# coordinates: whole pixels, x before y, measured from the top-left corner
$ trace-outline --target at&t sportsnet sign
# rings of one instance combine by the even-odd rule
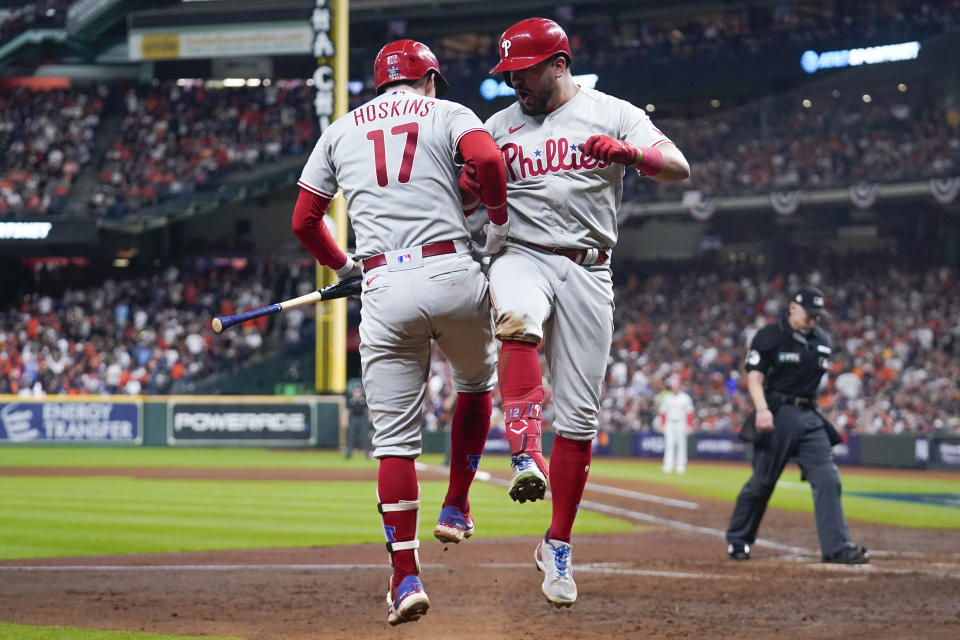
[[[123,443],[138,444],[142,441],[141,424],[141,404],[135,403],[90,401],[90,402],[26,401],[0,403],[0,441],[10,442],[31,443],[78,441],[102,443]]]
[[[316,444],[315,418],[312,405],[307,403],[282,404],[210,403],[188,403],[174,402],[169,404],[168,439],[169,444],[240,444],[290,446],[307,446]]]

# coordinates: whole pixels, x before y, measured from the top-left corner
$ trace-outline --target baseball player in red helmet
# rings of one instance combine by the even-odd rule
[[[498,251],[508,230],[504,167],[499,149],[475,114],[462,105],[435,98],[447,90],[437,59],[425,44],[403,39],[383,46],[373,66],[378,96],[333,122],[322,134],[298,182],[301,189],[293,217],[293,232],[320,263],[334,270],[341,279],[363,273],[360,345],[363,385],[374,425],[373,456],[379,460],[378,501],[393,572],[387,597],[389,624],[418,620],[430,605],[419,576],[417,528],[420,498],[414,460],[421,452],[420,425],[432,339],[452,364],[453,384],[458,393],[452,424],[450,484],[434,534],[443,541],[458,542],[475,530],[467,495],[489,430],[496,361],[486,278],[472,254],[468,228],[461,207],[454,156],[457,152],[470,164],[482,187],[478,196],[486,206],[490,222],[483,254]],[[356,239],[356,255],[346,255],[338,248],[322,219],[338,188],[343,190]]]
[[[544,572],[542,592],[556,606],[570,606],[578,596],[572,572],[571,531],[590,467],[592,441],[597,434],[600,391],[612,338],[613,304],[610,258],[617,239],[616,213],[620,205],[623,175],[628,169],[658,181],[673,182],[689,178],[689,165],[675,145],[652,123],[643,110],[623,100],[577,85],[571,74],[572,55],[564,29],[550,19],[532,18],[513,24],[499,39],[500,62],[492,69],[516,90],[517,101],[484,123],[502,150],[506,170],[511,228],[503,250],[492,258],[488,274],[496,321],[495,334],[500,341],[499,378],[513,471],[509,495],[518,502],[544,498],[548,477],[553,500],[551,525],[535,550],[536,565]],[[542,454],[540,409],[544,397],[538,347],[542,343],[551,374],[555,438],[548,466]],[[475,171],[464,171],[459,181],[464,202],[484,193],[474,181]]]

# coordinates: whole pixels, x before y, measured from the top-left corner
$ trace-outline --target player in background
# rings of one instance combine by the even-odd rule
[[[439,538],[456,542],[474,532],[467,495],[489,430],[496,361],[486,279],[472,253],[453,160],[456,151],[475,168],[490,221],[482,254],[498,250],[508,230],[504,168],[499,150],[472,110],[435,97],[448,89],[436,58],[424,44],[401,39],[384,46],[373,65],[378,96],[336,120],[322,134],[303,171],[293,219],[293,233],[321,264],[335,270],[340,280],[363,273],[360,348],[363,384],[374,425],[373,456],[379,460],[378,503],[393,571],[387,596],[389,624],[418,620],[430,605],[420,579],[417,531],[420,496],[414,460],[421,452],[421,419],[432,339],[451,363],[453,384],[458,393],[453,419],[450,484],[437,527]],[[356,255],[341,252],[322,219],[337,190],[342,188],[356,239]]]
[[[551,525],[535,550],[536,566],[545,572],[542,591],[557,606],[570,606],[578,596],[571,568],[571,530],[589,472],[592,441],[597,434],[600,391],[612,338],[613,304],[610,257],[617,238],[616,213],[620,205],[623,174],[629,169],[665,183],[689,178],[689,164],[671,141],[653,125],[642,109],[598,91],[577,86],[570,72],[572,57],[565,31],[550,19],[530,18],[509,27],[499,40],[500,62],[494,67],[517,92],[517,102],[492,116],[485,125],[501,148],[506,168],[511,230],[503,251],[493,257],[488,275],[495,312],[496,336],[501,342],[498,372],[513,472],[509,493],[515,501],[543,499],[549,476],[553,503]],[[548,466],[542,454],[540,412],[544,395],[538,348],[542,342],[552,377],[556,435]],[[465,169],[459,180],[464,203],[483,193],[472,178],[477,172]]]
[[[670,390],[664,393],[660,400],[658,409],[661,427],[664,437],[663,473],[671,473],[675,467],[678,474],[685,473],[687,461],[687,429],[693,426],[694,409],[691,397],[685,392],[681,391],[681,381],[679,376],[673,376],[669,381]]]

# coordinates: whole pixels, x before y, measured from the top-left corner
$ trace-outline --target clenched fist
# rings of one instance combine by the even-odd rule
[[[607,163],[617,162],[626,165],[634,165],[638,159],[637,149],[625,142],[605,135],[594,135],[589,138],[585,144],[579,145],[579,149],[583,154]]]
[[[476,167],[470,163],[466,163],[458,179],[458,183],[461,193],[461,198],[464,203],[471,203],[478,202],[481,198],[481,186],[478,180]]]

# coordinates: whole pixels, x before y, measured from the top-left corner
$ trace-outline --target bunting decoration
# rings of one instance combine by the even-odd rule
[[[879,191],[879,185],[876,183],[871,183],[861,182],[850,187],[849,191],[852,202],[857,208],[864,209],[869,209],[874,205],[877,199]]]
[[[934,178],[929,181],[931,193],[937,202],[944,205],[949,204],[955,200],[960,192],[960,177],[954,177],[950,178]]]
[[[778,215],[785,216],[789,216],[795,213],[799,206],[802,196],[802,192],[798,190],[792,191],[776,192],[770,193],[770,201],[773,208]]]

